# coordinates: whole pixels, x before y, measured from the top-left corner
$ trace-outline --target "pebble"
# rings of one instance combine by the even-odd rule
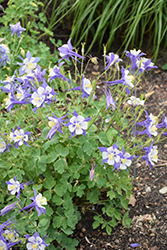
[[[82,232],[85,232],[87,230],[84,228],[82,228]]]
[[[152,187],[148,186],[146,188],[146,193],[151,192],[151,188]]]

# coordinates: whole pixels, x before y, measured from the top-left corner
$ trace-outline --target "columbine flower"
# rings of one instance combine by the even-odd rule
[[[7,145],[4,140],[0,137],[0,153],[3,154],[7,149]]]
[[[146,54],[140,51],[142,50],[137,50],[137,52],[135,48],[134,50],[130,50],[130,52],[128,51],[124,51],[126,52],[126,56],[130,58],[131,60],[132,68],[131,66],[132,71],[135,70],[139,69],[138,68],[137,64],[137,60],[139,60],[140,56],[142,56]]]
[[[7,54],[10,53],[9,50],[8,46],[4,44],[0,44],[0,68],[3,66],[5,66],[7,61],[10,61]]]
[[[83,74],[82,83],[81,81],[81,86],[83,94],[82,95],[82,99],[84,97],[88,98],[90,96],[92,89],[92,85],[89,79],[85,78]],[[76,87],[71,90],[80,90],[80,86],[78,87]]]
[[[101,147],[99,148],[102,153],[102,155],[103,159],[102,164],[105,163],[110,164],[108,165],[112,165],[116,168],[120,167],[119,166],[120,160],[120,156],[121,152],[118,149],[118,147],[115,143],[114,145],[108,148],[106,147]]]
[[[11,142],[14,141],[16,147],[23,145],[23,142],[26,146],[30,146],[27,143],[28,139],[28,135],[30,134],[29,130],[28,132],[23,132],[25,131],[18,126],[18,130],[17,128],[16,131],[14,127],[12,131],[10,134],[10,140]]]
[[[82,134],[86,136],[86,130],[88,127],[88,121],[92,120],[90,119],[92,118],[86,118],[86,119],[82,116],[78,115],[76,111],[72,114],[74,115],[67,124],[64,125],[68,126],[71,133],[70,139],[73,136]]]
[[[116,106],[114,101],[111,95],[111,93],[110,89],[108,89],[104,88],[103,90],[106,96],[106,111],[111,105],[111,109],[114,110],[115,110]]]
[[[134,86],[133,82],[135,78],[134,77],[133,75],[129,75],[130,71],[125,69],[122,65],[121,71],[122,75],[122,78],[118,80],[112,81],[103,81],[106,83],[110,85],[110,86],[118,84],[122,84],[126,86],[129,86],[126,89],[128,95],[130,92],[129,87],[130,87],[133,88]]]
[[[151,170],[154,164],[154,162],[157,163],[158,159],[158,153],[157,146],[153,146],[153,141],[149,147],[143,147],[143,151],[144,150],[146,151],[146,155],[142,156],[142,158],[140,159],[146,160],[147,164],[151,166],[150,167]]]
[[[139,100],[141,99],[134,97],[136,96],[132,96],[131,95],[130,100],[127,101],[127,103],[133,106],[144,105],[144,100]]]
[[[136,61],[136,64],[140,72],[141,71],[142,72],[150,70],[150,69],[157,68],[157,66],[153,66],[155,65],[151,62],[151,60],[144,57],[141,57],[140,59]]]
[[[133,247],[137,247],[141,245],[137,243],[134,243],[129,245],[132,247],[133,249]]]
[[[25,236],[27,239],[28,243],[26,244],[27,250],[44,250],[46,246],[49,246],[49,244],[46,244],[43,238],[41,238],[39,234],[36,232],[32,235],[34,236],[25,235]]]
[[[3,250],[10,250],[12,246],[13,246],[19,243],[20,242],[22,241],[13,242],[11,243],[12,242],[9,243],[6,241],[3,235],[3,230],[0,236],[0,249]]]
[[[53,138],[53,137],[57,131],[57,129],[60,133],[64,134],[63,133],[61,129],[61,125],[64,120],[63,119],[66,115],[63,116],[59,118],[55,117],[57,116],[52,113],[54,117],[47,117],[49,121],[48,124],[50,128],[51,126],[51,129],[48,134],[46,138],[49,138],[51,141]]]
[[[129,167],[131,165],[133,157],[127,152],[125,152],[124,148],[122,151],[122,154],[120,154],[120,164],[119,168],[122,170],[128,169],[126,168]]]
[[[10,195],[15,195],[17,192],[17,196],[15,196],[19,199],[20,192],[20,188],[22,191],[24,188],[24,184],[19,182],[17,179],[17,176],[15,176],[14,179],[10,179],[9,181],[6,181],[6,183],[8,186],[8,190],[10,191]]]
[[[36,209],[38,213],[38,216],[42,215],[40,214],[43,213],[45,214],[46,212],[45,206],[44,208],[43,205],[47,205],[47,199],[45,197],[44,198],[40,192],[37,196],[36,191],[37,190],[33,189],[34,193],[34,197],[30,198],[33,202],[20,210],[20,212],[25,210],[29,209],[29,211],[33,209],[33,208],[37,208]]]
[[[160,128],[167,128],[167,118],[164,114],[163,116],[162,123],[158,124],[157,126],[158,130]]]
[[[12,242],[16,242],[17,241],[19,236],[18,232],[14,229],[15,230],[10,229],[6,229],[5,231],[4,229],[4,234],[3,234],[6,240]]]
[[[105,68],[103,69],[106,70],[112,66],[113,65],[119,62],[120,61],[122,61],[122,59],[120,59],[118,55],[113,53],[109,53],[108,57],[106,54],[105,57],[107,61],[106,64],[107,64]]]
[[[19,70],[19,74],[22,75],[26,73],[28,74],[33,73],[33,69],[34,71],[36,67],[38,62],[39,62],[40,58],[36,57],[36,58],[31,56],[31,54],[29,50],[26,54],[26,58],[24,60],[20,55],[19,58],[24,62],[22,63],[16,63],[21,66],[22,66]]]
[[[49,80],[53,81],[55,78],[58,78],[68,82],[71,80],[67,78],[60,73],[60,69],[61,67],[64,63],[63,61],[62,64],[61,62],[57,68],[56,64],[53,69],[50,69],[49,78]]]
[[[10,25],[12,36],[15,34],[20,38],[21,38],[21,33],[27,29],[21,27],[20,22],[20,21],[14,25]]]
[[[54,95],[56,95],[56,94],[53,89],[49,86],[48,86],[46,82],[44,82],[41,87],[37,88],[39,89],[34,90],[34,93],[32,94],[30,99],[32,104],[37,107],[33,109],[34,111],[34,112],[39,108],[43,106],[44,107],[45,107],[45,103],[49,104],[50,106],[50,103],[54,100],[52,100]]]
[[[59,48],[58,49],[60,53],[60,56],[63,58],[60,60],[65,59],[69,60],[69,57],[71,57],[75,60],[77,59],[74,57],[78,57],[84,59],[84,57],[73,51],[74,48],[71,44],[71,39],[69,39],[67,43],[68,44],[65,44]]]

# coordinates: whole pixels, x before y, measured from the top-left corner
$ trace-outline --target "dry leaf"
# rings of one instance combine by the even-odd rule
[[[150,92],[146,94],[145,93],[145,98],[147,98],[154,94],[154,91],[152,91]]]
[[[101,73],[99,72],[92,71],[91,74],[95,76],[99,75]]]
[[[136,201],[136,200],[134,196],[132,195],[131,194],[130,199],[128,205],[132,205],[134,208]]]

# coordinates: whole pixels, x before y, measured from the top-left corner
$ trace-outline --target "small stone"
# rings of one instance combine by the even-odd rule
[[[147,194],[145,193],[147,192],[142,192],[143,195]]]
[[[115,241],[116,244],[119,244],[119,240],[117,238]]]
[[[137,191],[137,187],[134,187],[134,191]]]
[[[151,233],[150,236],[155,236],[155,234],[153,233]]]
[[[84,228],[82,228],[82,232],[85,232],[87,230]]]
[[[164,187],[158,191],[162,194],[163,194],[167,193],[167,187]]]
[[[146,193],[151,192],[151,188],[152,187],[148,186],[146,188]]]
[[[102,235],[105,236],[108,234],[104,232],[103,231]]]
[[[83,233],[79,233],[79,236],[82,237],[83,237]]]

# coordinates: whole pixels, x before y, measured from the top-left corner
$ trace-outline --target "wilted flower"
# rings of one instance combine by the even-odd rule
[[[137,60],[139,60],[140,56],[142,56],[146,54],[140,51],[142,50],[137,50],[137,52],[135,48],[134,50],[130,50],[130,52],[128,51],[124,51],[126,52],[126,56],[130,58],[131,60],[132,68],[131,66],[132,71],[136,70],[138,69]]]
[[[86,119],[82,116],[78,115],[76,111],[73,114],[73,116],[67,124],[64,125],[68,126],[71,133],[70,139],[73,136],[82,134],[86,136],[86,130],[88,127],[88,121],[92,120],[90,119],[92,118],[86,118]]]
[[[32,235],[34,236],[26,235],[25,236],[27,239],[28,243],[26,244],[27,250],[35,250],[33,249],[40,250],[44,250],[46,246],[49,246],[49,244],[46,244],[43,238],[41,238],[39,234],[36,232]]]
[[[58,47],[58,49],[60,53],[60,56],[63,58],[60,60],[65,59],[69,60],[69,57],[73,58],[75,60],[77,59],[74,57],[80,57],[78,58],[84,59],[84,57],[73,51],[74,48],[71,44],[71,39],[69,39],[67,43],[67,44],[62,45],[59,49]]]
[[[5,66],[7,61],[10,61],[7,54],[10,53],[9,50],[8,46],[4,44],[0,44],[0,68],[3,66]]]
[[[14,25],[10,25],[12,36],[15,34],[20,38],[21,38],[21,33],[27,29],[21,27],[20,22],[20,21]]]
[[[132,247],[137,247],[141,245],[137,243],[133,243],[129,245]]]

